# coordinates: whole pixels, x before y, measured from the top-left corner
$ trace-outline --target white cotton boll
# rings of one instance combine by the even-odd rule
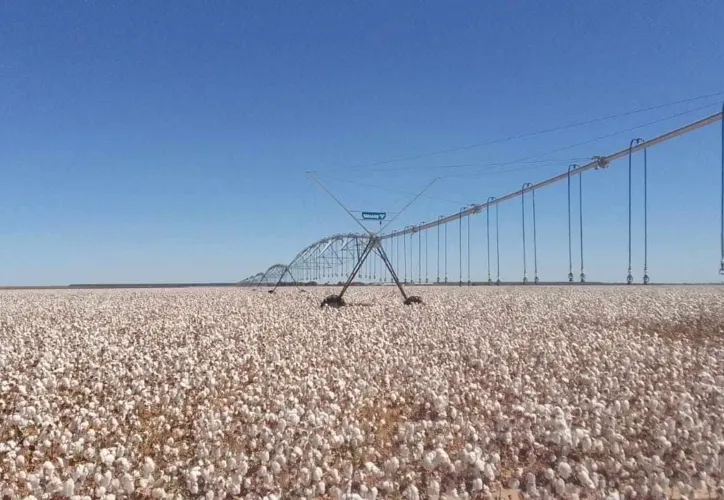
[[[500,437],[501,441],[506,445],[510,445],[512,442],[512,433],[509,431],[505,431],[507,432],[502,433]]]
[[[29,474],[26,479],[28,486],[29,489],[34,490],[38,488],[40,481],[40,479],[38,475],[34,474]]]
[[[492,465],[490,464],[485,464],[484,473],[485,476],[488,481],[491,482],[495,479],[496,476]]]
[[[339,484],[341,480],[340,472],[336,469],[332,469],[331,474],[331,479],[333,484]]]
[[[472,490],[475,492],[481,491],[483,488],[483,484],[482,479],[478,478],[477,478],[473,481]]]
[[[654,484],[651,489],[651,495],[654,499],[659,500],[664,499],[665,495],[664,491],[660,485],[656,484]]]
[[[593,444],[591,439],[588,435],[584,435],[581,439],[580,441],[580,445],[581,449],[584,453],[588,453],[591,449]]]
[[[317,495],[322,496],[324,495],[326,490],[326,486],[324,481],[320,481],[316,483],[315,487],[315,491]]]
[[[66,497],[70,497],[74,495],[75,487],[75,483],[72,478],[68,478],[64,484],[63,483],[62,495]]]
[[[125,473],[121,479],[121,487],[125,493],[129,494],[134,492],[135,489],[134,484],[134,479],[132,475]]]
[[[386,474],[390,476],[396,473],[400,466],[399,460],[395,457],[392,457],[385,462],[384,467]]]
[[[64,485],[60,478],[56,477],[52,477],[46,486],[46,491],[53,493],[60,493],[63,489]]]
[[[413,485],[409,485],[403,493],[404,498],[407,500],[419,500],[419,494],[417,488]]]
[[[50,476],[54,473],[55,469],[55,466],[49,461],[45,461],[42,466],[43,474],[46,476]]]
[[[557,467],[557,472],[559,476],[565,480],[569,478],[572,472],[572,470],[570,466],[567,462],[560,462]]]
[[[440,485],[438,481],[433,479],[428,482],[426,493],[427,493],[428,500],[439,500],[440,494]]]
[[[158,499],[162,499],[166,497],[166,493],[164,489],[165,488],[158,487],[160,488],[154,488],[152,491],[152,497]]]
[[[577,473],[577,478],[585,488],[590,489],[595,489],[595,486],[593,482],[590,478],[588,470],[584,466],[580,466],[580,467]]]
[[[301,469],[300,474],[300,480],[302,485],[307,486],[310,484],[311,480],[311,474],[308,468],[305,467]]]
[[[110,471],[106,471],[102,476],[99,482],[102,487],[106,488],[106,490],[108,489],[111,483],[112,477],[111,473]]]
[[[323,476],[323,472],[321,468],[319,467],[315,467],[312,473],[312,477],[315,482],[319,482],[322,478]]]
[[[343,469],[342,474],[344,478],[348,480],[352,478],[353,470],[353,466],[351,462],[345,462],[343,465]]]
[[[443,465],[447,465],[451,463],[450,459],[448,455],[445,451],[445,450],[441,448],[437,448],[435,451],[435,464],[436,466]]]
[[[296,412],[292,412],[289,416],[288,423],[291,427],[295,427],[299,424],[300,420],[300,419]]]
[[[155,469],[155,464],[153,460],[149,457],[146,457],[142,466],[142,473],[143,477],[147,478],[151,476]]]
[[[433,452],[428,452],[423,458],[423,467],[428,471],[430,471],[434,469],[436,465],[435,460],[435,453]]]

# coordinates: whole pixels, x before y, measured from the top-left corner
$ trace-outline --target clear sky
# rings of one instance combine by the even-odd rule
[[[328,234],[356,230],[356,226],[304,172],[318,169],[324,184],[353,209],[396,211],[416,192],[436,176],[443,177],[400,218],[396,228],[457,211],[462,203],[483,202],[567,169],[568,163],[625,148],[632,137],[649,137],[721,110],[722,95],[533,137],[356,170],[339,170],[367,163],[468,145],[724,91],[724,2],[663,0],[516,1],[260,1],[52,2],[8,0],[0,8],[0,285],[64,284],[82,282],[235,281],[275,263],[288,261],[303,247]],[[721,125],[715,125],[649,151],[649,267],[653,281],[718,281]],[[590,279],[622,281],[627,267],[627,173],[625,160],[584,176],[586,265]],[[542,279],[562,279],[567,273],[566,183],[537,192],[538,260]],[[522,273],[519,199],[500,208],[503,278],[520,279]],[[642,157],[638,155],[634,175],[634,276],[640,281],[642,264]],[[485,216],[472,218],[473,275],[485,275]],[[625,132],[575,147],[567,147],[620,131]],[[449,227],[450,242],[457,240],[457,226]],[[546,163],[514,162],[529,156]],[[491,163],[513,162],[496,170]],[[465,168],[429,168],[467,164]]]

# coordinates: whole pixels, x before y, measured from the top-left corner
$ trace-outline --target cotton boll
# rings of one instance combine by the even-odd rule
[[[134,477],[127,473],[125,473],[121,479],[121,486],[124,492],[128,494],[135,492],[134,481]]]
[[[145,457],[142,467],[142,474],[144,478],[147,478],[151,476],[151,475],[155,470],[155,464],[153,460],[149,457]]]
[[[588,470],[584,466],[580,466],[577,472],[577,478],[584,487],[590,490],[595,489],[595,486],[593,482],[590,478]]]
[[[419,500],[419,494],[417,488],[413,485],[409,485],[403,493],[404,498],[408,500]]]
[[[387,475],[390,476],[396,473],[400,466],[399,461],[396,457],[392,457],[385,462],[384,468]]]
[[[316,494],[321,496],[325,494],[326,489],[326,485],[324,481],[318,481],[315,486],[315,492]]]
[[[560,477],[565,480],[569,478],[572,472],[572,470],[570,466],[565,462],[560,462],[557,467],[557,472]]]

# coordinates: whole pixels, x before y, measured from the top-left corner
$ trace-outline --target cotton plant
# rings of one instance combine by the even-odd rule
[[[237,498],[437,499],[496,498],[502,488],[516,489],[529,498],[669,498],[675,491],[689,499],[706,491],[713,498],[724,493],[724,297],[717,288],[520,287],[420,288],[426,304],[413,307],[400,305],[392,288],[352,288],[348,301],[367,304],[335,310],[317,307],[330,290],[312,287],[306,295],[291,289],[272,295],[246,289],[14,291],[0,295],[0,498]]]

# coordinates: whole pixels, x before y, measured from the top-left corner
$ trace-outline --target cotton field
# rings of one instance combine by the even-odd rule
[[[531,498],[607,498],[724,497],[724,288],[710,287],[527,287],[419,288],[425,305],[404,307],[396,288],[352,288],[343,309],[321,309],[318,304],[331,289],[285,289],[274,295],[247,289],[213,289],[110,291],[23,291],[0,292],[0,498],[265,498],[432,499],[497,498],[504,491]]]

